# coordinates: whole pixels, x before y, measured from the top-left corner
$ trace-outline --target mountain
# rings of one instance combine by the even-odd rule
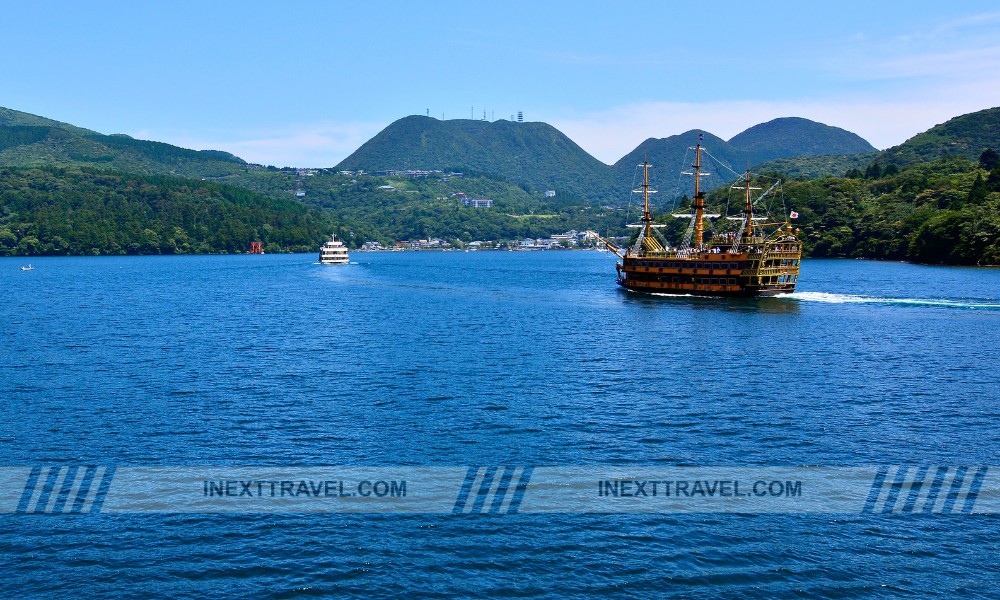
[[[446,169],[469,170],[521,184],[536,192],[555,190],[559,193],[568,193],[589,200],[605,200],[613,190],[613,170],[590,155],[562,133],[550,125],[539,122],[516,123],[511,121],[441,120],[424,116],[408,116],[392,123],[338,165],[338,169],[376,171],[415,169],[420,170]]]
[[[689,171],[694,161],[694,146],[702,135],[703,157],[702,164],[704,168],[701,183],[706,191],[733,181],[737,175],[730,170],[731,166],[744,164],[748,154],[735,149],[724,140],[710,133],[691,130],[685,133],[664,138],[650,138],[641,143],[638,147],[614,164],[618,194],[615,199],[623,203],[629,199],[622,194],[628,194],[640,184],[637,166],[648,160],[650,164],[650,185],[659,192],[653,200],[654,206],[674,206],[676,199],[684,195],[693,196],[693,183],[691,177],[682,175],[681,170]]]
[[[885,150],[880,162],[895,164],[900,166],[932,161],[947,155],[959,155],[975,162],[986,148],[1000,149],[1000,107],[995,107],[953,118],[909,139],[902,144]]]
[[[633,182],[635,165],[647,159],[661,176],[653,184],[660,189],[660,201],[667,202],[690,192],[691,182],[679,177],[678,172],[694,158],[684,159],[697,140],[697,130],[664,138],[649,138],[611,167],[597,160],[552,126],[544,123],[516,123],[504,120],[493,122],[457,119],[445,121],[423,116],[409,116],[392,123],[338,165],[337,169],[376,171],[415,169],[450,169],[469,170],[519,183],[534,192],[551,189],[590,201],[612,204],[623,200]],[[723,166],[709,165],[709,171],[716,174],[701,181],[710,189],[734,180],[736,172],[771,158],[823,154],[848,154],[874,151],[873,147],[857,135],[838,128],[800,118],[785,118],[754,126],[728,141],[705,132],[704,146]]]
[[[851,133],[804,119],[780,119],[752,127],[728,141],[698,129],[666,138],[649,138],[611,167],[595,159],[549,124],[405,118],[392,124],[338,166],[343,170],[460,169],[466,176],[431,173],[424,177],[341,173],[332,169],[250,168],[239,158],[224,152],[196,151],[120,135],[106,135],[31,114],[0,108],[0,255],[242,252],[250,240],[264,241],[270,251],[314,248],[333,227],[354,247],[370,239],[390,242],[405,238],[439,237],[460,240],[538,237],[569,229],[625,233],[626,210],[636,184],[635,165],[647,159],[654,165],[652,186],[659,188],[657,213],[670,208],[694,186],[680,171],[693,162],[692,147],[702,136],[706,190],[713,210],[726,210],[731,196],[726,181],[764,157],[773,157],[761,166],[804,177],[789,184],[780,206],[798,211],[810,253],[820,256],[850,256],[965,264],[1000,263],[1000,224],[994,207],[1000,199],[1000,169],[995,160],[977,160],[985,147],[998,148],[999,108],[957,117],[881,154]],[[465,207],[462,197],[491,198],[492,208]],[[549,188],[558,191],[553,199],[540,193]],[[822,177],[847,169],[844,177]],[[314,208],[295,200],[300,196]]]
[[[252,178],[272,180],[285,175],[269,171],[248,172],[246,162],[226,152],[197,151],[152,141],[137,140],[125,135],[104,135],[91,130],[15,110],[0,107],[0,255],[161,254],[246,251],[250,241],[262,241],[269,252],[315,250],[333,227],[328,215],[297,202],[291,192],[265,195],[232,186],[202,181],[206,177],[230,177],[262,187],[267,185]]]
[[[829,155],[847,155],[869,153],[876,150],[871,144],[856,134],[848,131],[799,117],[786,117],[756,125],[731,138],[728,142],[733,149],[746,152],[751,163],[755,165],[778,158]]]
[[[65,130],[80,135],[90,135],[98,133],[93,131],[43,117],[6,108],[0,106],[0,127],[46,127]]]
[[[661,202],[671,205],[678,196],[693,194],[693,184],[689,178],[678,175],[682,169],[687,170],[694,160],[692,149],[702,134],[703,165],[709,174],[702,179],[702,186],[707,190],[722,186],[734,180],[738,173],[770,161],[785,159],[783,163],[768,163],[767,168],[794,171],[789,175],[823,176],[833,174],[842,167],[844,172],[859,164],[856,154],[876,152],[875,148],[861,137],[845,130],[797,117],[777,119],[751,127],[727,141],[712,134],[695,130],[666,138],[649,138],[615,164],[616,180],[621,190],[626,188],[632,180],[635,165],[647,160],[662,173],[659,182],[651,182],[659,190]],[[871,161],[871,157],[864,159],[866,164]]]
[[[122,134],[106,135],[57,121],[5,108],[0,108],[0,166],[34,167],[49,166],[88,166],[140,174],[169,174],[195,178],[228,176],[245,170],[246,164],[243,160],[229,153],[211,150],[199,151],[187,149],[159,142],[138,140]]]

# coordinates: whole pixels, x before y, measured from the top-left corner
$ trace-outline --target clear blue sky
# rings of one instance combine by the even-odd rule
[[[699,127],[727,139],[748,127],[780,116],[800,116],[852,130],[883,149],[954,116],[1000,105],[1000,4],[985,1],[687,2],[373,2],[92,1],[0,0],[3,30],[0,40],[0,105],[108,133],[124,133],[193,148],[228,150],[250,161],[281,166],[332,166],[396,118],[427,112],[435,118],[507,118],[523,110],[526,120],[550,122],[603,162],[614,162],[648,137],[665,137]]]

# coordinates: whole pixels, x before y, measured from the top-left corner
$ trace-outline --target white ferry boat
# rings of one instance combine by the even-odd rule
[[[349,264],[348,248],[342,242],[335,239],[335,236],[331,236],[331,240],[327,241],[320,249],[319,260],[320,264]]]

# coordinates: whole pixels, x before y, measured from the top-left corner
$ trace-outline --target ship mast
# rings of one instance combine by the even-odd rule
[[[746,221],[746,228],[743,235],[746,241],[749,242],[749,238],[753,237],[753,203],[751,197],[750,172],[748,168],[745,175],[745,207],[744,209]]]
[[[643,166],[644,171],[643,188],[643,200],[644,204],[642,220],[644,224],[644,237],[647,241],[652,237],[651,232],[651,224],[652,220],[649,208],[649,165],[648,161],[644,161]]]
[[[694,244],[695,248],[700,248],[703,243],[703,236],[704,226],[703,222],[704,214],[704,193],[700,191],[701,163],[700,157],[701,152],[700,137],[696,147],[695,164],[693,165],[694,171],[694,191],[695,195],[694,200],[695,217],[694,234]]]
[[[643,213],[641,219],[641,224],[635,225],[629,225],[629,227],[640,227],[642,230],[640,235],[636,239],[635,243],[630,250],[635,253],[660,252],[664,251],[663,247],[652,234],[653,225],[650,210],[649,195],[657,190],[651,190],[649,183],[649,164],[647,160],[642,163],[643,171],[643,181],[641,189],[631,190],[635,193],[643,193]]]

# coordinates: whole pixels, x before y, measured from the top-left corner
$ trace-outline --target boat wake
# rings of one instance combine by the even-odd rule
[[[796,300],[806,302],[816,302],[838,304],[863,304],[902,305],[962,309],[974,309],[996,311],[1000,311],[1000,303],[992,299],[932,299],[910,298],[895,298],[819,292],[796,292],[789,294],[783,294],[776,297]]]

